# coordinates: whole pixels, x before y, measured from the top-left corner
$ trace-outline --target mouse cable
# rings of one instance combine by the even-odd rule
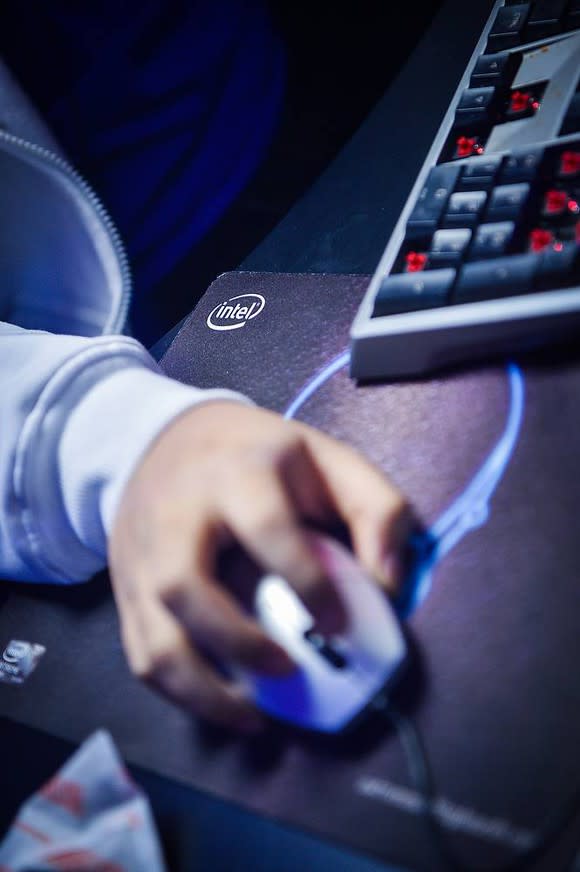
[[[550,815],[530,847],[515,854],[512,860],[503,865],[478,867],[463,861],[450,842],[448,834],[443,825],[437,812],[437,794],[426,749],[419,731],[411,719],[400,713],[387,699],[385,695],[380,695],[371,707],[395,729],[407,759],[409,773],[415,788],[422,802],[421,811],[433,842],[441,859],[452,872],[521,872],[543,857],[553,845],[580,811],[580,785],[575,789],[571,795],[554,814]]]

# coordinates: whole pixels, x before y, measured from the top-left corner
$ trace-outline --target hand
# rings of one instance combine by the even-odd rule
[[[327,524],[340,520],[348,527],[356,556],[388,593],[395,593],[398,581],[398,557],[412,526],[412,514],[401,494],[378,470],[353,449],[304,424],[285,420],[276,414],[230,401],[213,401],[197,406],[177,418],[154,442],[125,487],[109,541],[109,562],[125,650],[133,672],[179,705],[210,721],[249,732],[260,729],[263,719],[236,683],[228,681],[211,665],[211,657],[271,675],[286,675],[295,667],[284,650],[268,637],[215,575],[219,551],[232,542],[238,543],[263,569],[282,575],[294,588],[316,619],[320,632],[335,632],[342,627],[345,617],[340,600],[310,548],[305,531],[309,521]]]

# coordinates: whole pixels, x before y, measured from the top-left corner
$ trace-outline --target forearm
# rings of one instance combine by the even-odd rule
[[[153,440],[177,415],[201,401],[220,396],[242,399],[232,392],[202,391],[165,378],[141,344],[120,335],[90,339],[22,330],[9,324],[0,324],[0,387],[2,399],[2,436],[0,446],[0,575],[9,578],[67,583],[85,580],[105,565],[108,532],[122,491],[129,476]]]

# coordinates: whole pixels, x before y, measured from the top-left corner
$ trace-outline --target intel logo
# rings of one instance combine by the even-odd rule
[[[265,305],[265,298],[259,294],[253,293],[248,293],[232,297],[228,300],[217,305],[209,314],[206,322],[208,327],[213,330],[220,331],[234,330],[245,326],[246,322],[254,318],[261,313]]]

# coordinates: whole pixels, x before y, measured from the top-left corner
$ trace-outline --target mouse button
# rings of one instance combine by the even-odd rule
[[[288,632],[302,633],[311,628],[314,622],[312,617],[298,596],[286,581],[279,576],[268,575],[261,580],[257,587],[255,597],[255,610],[259,619],[267,629],[272,629],[276,626],[282,627]]]
[[[393,621],[391,626],[386,625],[381,628],[380,633],[376,627],[375,632],[369,633],[367,638],[366,649],[377,661],[382,662],[398,661],[404,657],[406,653],[406,643],[401,629],[397,623]]]
[[[383,669],[385,665],[400,662],[406,656],[406,643],[401,627],[388,606],[378,622],[370,621],[365,624],[359,624],[352,632],[350,638],[350,655],[353,666],[357,665],[364,669]]]
[[[313,546],[320,559],[328,577],[333,583],[346,608],[348,616],[348,632],[354,627],[367,625],[369,621],[379,621],[383,609],[388,607],[383,593],[350,551],[336,541],[324,536],[312,537]]]
[[[353,582],[350,593],[351,603],[349,610],[349,637],[360,644],[364,644],[366,640],[371,640],[374,645],[379,645],[384,638],[401,632],[393,610],[386,596],[374,582],[357,578]]]

